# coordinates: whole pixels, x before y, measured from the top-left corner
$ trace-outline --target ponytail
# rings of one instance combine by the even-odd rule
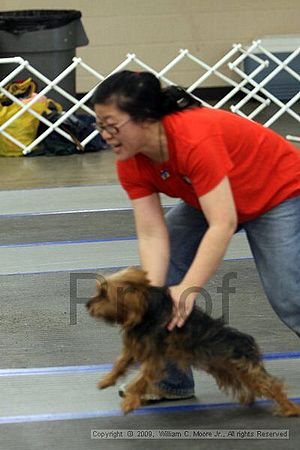
[[[169,86],[162,89],[161,94],[162,101],[161,102],[161,110],[162,116],[187,109],[193,107],[201,107],[201,102],[197,99],[191,95],[184,89],[178,86]]]

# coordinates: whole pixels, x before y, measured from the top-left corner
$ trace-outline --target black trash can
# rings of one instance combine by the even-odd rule
[[[52,80],[72,63],[72,59],[76,54],[76,48],[88,44],[88,39],[81,22],[81,12],[74,10],[25,10],[23,11],[12,11],[0,12],[0,58],[14,57],[19,56],[29,61],[30,65],[37,69],[48,78]],[[73,96],[76,92],[76,71],[73,71],[58,84]],[[0,81],[18,66],[14,65],[15,64],[0,64]],[[51,90],[51,97],[62,103],[65,108],[71,104],[53,90]],[[18,74],[17,79],[23,79],[33,75],[29,72],[25,70]],[[40,90],[46,85],[38,79],[36,79]]]

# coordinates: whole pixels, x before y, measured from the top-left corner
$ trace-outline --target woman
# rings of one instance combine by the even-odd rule
[[[195,288],[201,289],[219,267],[232,236],[237,229],[244,228],[266,294],[273,308],[284,323],[300,336],[300,152],[276,133],[256,123],[225,111],[201,107],[200,103],[181,88],[175,87],[162,88],[158,79],[152,73],[123,71],[109,76],[97,89],[94,96],[94,105],[99,130],[115,154],[119,180],[132,201],[138,239],[141,265],[146,270],[153,285],[169,285],[174,305],[174,315],[168,329],[182,326],[193,307],[196,295]],[[148,399],[181,398],[193,396],[194,388],[192,373],[182,373],[170,363],[167,378],[149,393]],[[164,217],[159,198],[160,192],[183,200]]]

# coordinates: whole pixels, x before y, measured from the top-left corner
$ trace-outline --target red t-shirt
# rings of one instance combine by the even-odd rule
[[[184,110],[164,117],[162,121],[166,134],[168,144],[169,160],[161,164],[155,163],[146,156],[139,154],[125,161],[117,161],[117,169],[119,178],[130,199],[135,199],[150,195],[155,192],[161,192],[181,199],[193,206],[200,209],[198,198],[213,189],[225,176],[229,178],[240,223],[257,217],[286,199],[300,194],[300,151],[279,135],[257,123],[226,111],[202,107]],[[161,171],[167,172],[170,176],[164,180],[161,175]]]

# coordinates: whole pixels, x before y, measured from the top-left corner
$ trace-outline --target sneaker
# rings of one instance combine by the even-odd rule
[[[142,395],[141,399],[144,401],[151,402],[156,402],[170,400],[181,400],[193,398],[195,395],[194,393],[186,394],[177,394],[169,392],[165,392],[154,386],[153,386],[150,391]],[[118,392],[119,396],[123,398],[126,396],[126,392],[127,386],[126,384],[123,384],[119,386]]]

